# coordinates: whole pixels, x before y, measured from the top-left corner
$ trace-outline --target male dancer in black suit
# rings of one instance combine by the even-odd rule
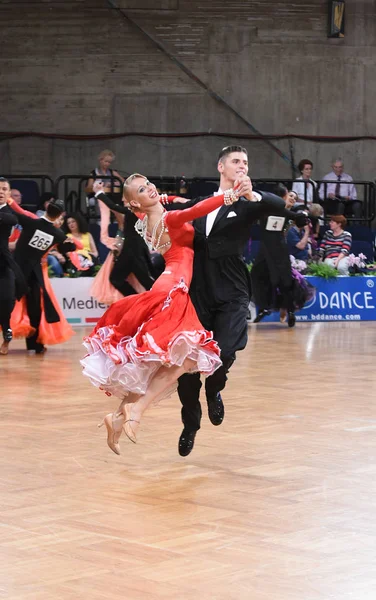
[[[12,230],[12,226],[17,224],[17,218],[13,211],[8,207],[7,202],[10,197],[10,183],[4,178],[0,178],[0,325],[2,329],[3,338],[3,342],[0,348],[0,354],[4,355],[8,353],[8,347],[12,337],[12,332],[10,328],[10,319],[16,300],[16,281],[22,277],[8,247],[8,240]]]
[[[258,308],[258,313],[253,323],[258,323],[272,312],[273,304],[278,288],[279,303],[289,327],[294,327],[296,322],[295,313],[294,282],[288,248],[285,237],[285,230],[289,221],[295,222],[298,227],[304,227],[309,222],[305,213],[291,211],[286,208],[282,216],[269,215],[260,219],[261,239],[260,248],[252,267],[251,277],[253,298]],[[285,203],[289,201],[289,192],[285,186],[279,183],[274,192],[283,199]]]
[[[224,408],[220,392],[224,389],[228,372],[235,359],[237,351],[245,348],[247,341],[247,316],[250,297],[250,289],[248,272],[242,257],[243,250],[250,234],[250,225],[264,215],[273,214],[282,214],[285,208],[284,201],[273,194],[253,191],[251,181],[247,176],[248,170],[248,155],[246,149],[240,146],[229,146],[220,151],[217,168],[220,174],[220,193],[237,185],[242,197],[237,203],[230,206],[223,206],[207,216],[195,221],[194,256],[193,277],[190,290],[191,297],[199,318],[205,328],[213,331],[214,337],[221,349],[222,366],[211,376],[205,380],[205,387],[209,418],[213,425],[220,425],[224,417]],[[178,392],[182,405],[182,419],[184,427],[179,440],[179,452],[181,456],[186,456],[192,451],[196,434],[200,427],[202,413],[199,399],[201,384],[200,373],[183,375],[179,380]],[[190,206],[190,202],[183,204],[175,203],[168,208],[183,209]]]
[[[18,221],[22,227],[22,231],[17,243],[14,255],[15,260],[19,266],[27,283],[26,304],[31,327],[35,328],[35,333],[26,339],[27,350],[34,350],[36,354],[43,354],[46,349],[41,343],[37,342],[42,311],[41,300],[41,290],[43,295],[43,303],[47,322],[51,323],[58,322],[60,318],[45,288],[42,271],[41,260],[46,253],[56,244],[62,254],[76,250],[77,244],[72,242],[62,231],[54,226],[54,222],[65,212],[63,200],[53,199],[48,205],[44,216],[36,219],[22,214],[18,214]],[[8,204],[12,209],[13,201],[9,200]]]

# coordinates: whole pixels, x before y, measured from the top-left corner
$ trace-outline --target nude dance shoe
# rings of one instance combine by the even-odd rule
[[[120,420],[117,416],[112,413],[108,413],[102,421],[98,426],[99,427],[106,426],[107,432],[107,443],[109,447],[115,454],[120,455],[120,451],[119,440],[123,430],[124,418],[122,414]]]

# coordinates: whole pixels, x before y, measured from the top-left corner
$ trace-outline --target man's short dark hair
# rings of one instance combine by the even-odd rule
[[[247,151],[244,147],[237,145],[233,145],[225,147],[220,151],[218,158],[218,162],[230,154],[234,152],[238,152],[245,153],[248,157],[248,153]]]
[[[0,177],[0,182],[5,183],[3,182],[8,183],[8,184],[10,188],[10,184],[9,180],[3,177]]]
[[[282,183],[278,183],[275,187],[274,189],[274,193],[278,196],[282,198],[284,198],[288,192],[288,191],[287,187],[283,184]]]
[[[64,202],[63,201],[58,199],[54,199],[47,205],[46,212],[47,216],[51,218],[51,219],[55,219],[61,215],[65,210]]]

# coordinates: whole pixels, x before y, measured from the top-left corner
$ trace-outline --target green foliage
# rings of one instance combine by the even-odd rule
[[[80,271],[72,267],[71,267],[67,269],[66,273],[66,277],[72,278],[76,278],[80,277]]]
[[[52,266],[48,266],[48,277],[50,278],[54,278],[55,276]]]
[[[328,280],[333,279],[338,277],[338,270],[333,267],[324,263],[309,263],[307,271],[307,275],[321,277]]]

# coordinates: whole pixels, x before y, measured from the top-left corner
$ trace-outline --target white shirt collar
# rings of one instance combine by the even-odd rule
[[[0,205],[0,209],[5,208],[3,207],[7,206],[7,203],[2,204]]]
[[[214,224],[214,222],[219,211],[221,207],[220,205],[219,207],[215,209],[206,216],[206,236],[208,237],[211,231]],[[220,187],[217,192],[214,192],[214,196],[217,196],[223,193],[223,192]]]

